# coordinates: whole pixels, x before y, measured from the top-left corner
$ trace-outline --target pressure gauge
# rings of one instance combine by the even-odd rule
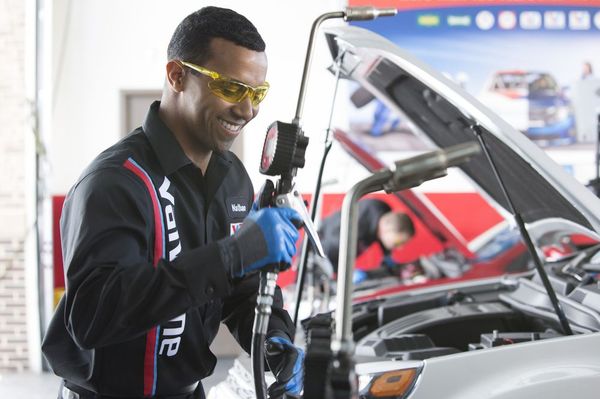
[[[302,135],[300,128],[293,124],[276,121],[269,126],[264,142],[260,167],[260,173],[273,176],[278,175],[294,175],[295,169],[304,167],[305,160],[304,157],[306,148],[308,144],[308,138]]]

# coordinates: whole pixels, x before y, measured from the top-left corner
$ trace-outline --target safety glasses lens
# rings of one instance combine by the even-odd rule
[[[268,87],[260,87],[255,89],[254,89],[252,94],[251,101],[254,105],[257,105],[264,100],[268,91]]]
[[[221,79],[216,79],[208,83],[209,87],[214,94],[227,101],[232,103],[239,102],[247,95],[249,88],[237,82]]]
[[[209,82],[209,87],[214,94],[228,102],[235,103],[241,102],[248,94],[252,103],[255,106],[264,100],[268,90],[268,86],[262,86],[254,89],[238,82],[224,79],[216,79]]]

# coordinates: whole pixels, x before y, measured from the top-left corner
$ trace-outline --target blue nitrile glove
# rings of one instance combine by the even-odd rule
[[[356,284],[360,283],[366,280],[367,278],[367,274],[366,272],[362,270],[357,269],[353,271],[353,283]]]
[[[240,277],[259,270],[268,265],[277,264],[284,268],[289,267],[296,250],[296,243],[299,233],[293,222],[299,223],[301,219],[299,214],[291,208],[265,208],[251,213],[247,216],[242,225],[234,235],[223,240],[219,241],[222,256],[228,266],[231,277]]]
[[[269,337],[265,342],[265,356],[268,366],[277,380],[268,389],[268,394],[269,398],[280,398],[285,394],[299,396],[303,388],[304,368],[304,351],[291,343],[289,339],[278,336]]]

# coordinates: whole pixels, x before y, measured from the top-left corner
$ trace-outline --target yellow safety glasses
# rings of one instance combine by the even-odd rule
[[[249,97],[253,106],[257,106],[260,102],[264,100],[270,85],[266,82],[256,87],[250,86],[242,82],[226,77],[220,74],[189,62],[181,61],[183,65],[201,74],[213,79],[207,84],[213,94],[226,101],[232,103],[238,103]]]

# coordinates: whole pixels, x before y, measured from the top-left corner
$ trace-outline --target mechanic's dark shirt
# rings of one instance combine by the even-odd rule
[[[357,257],[374,243],[378,243],[386,256],[391,253],[385,248],[377,236],[378,224],[380,218],[386,213],[391,211],[391,207],[383,201],[375,199],[365,199],[358,202],[358,224]],[[336,212],[323,220],[319,229],[319,236],[321,240],[325,254],[331,262],[336,272],[338,266],[341,219],[341,212]]]
[[[257,276],[230,281],[227,271],[228,255],[220,252],[216,241],[232,234],[252,207],[253,187],[242,163],[232,152],[213,153],[205,175],[186,156],[172,134],[158,117],[159,102],[154,102],[142,126],[98,156],[84,172],[67,196],[61,219],[61,235],[66,278],[66,291],[51,322],[43,344],[43,351],[54,372],[71,384],[103,395],[136,397],[184,393],[192,390],[196,382],[212,373],[217,360],[209,349],[222,319],[243,348],[249,353],[258,281]],[[293,337],[293,325],[282,305],[281,293],[278,289],[269,326],[271,333]]]

